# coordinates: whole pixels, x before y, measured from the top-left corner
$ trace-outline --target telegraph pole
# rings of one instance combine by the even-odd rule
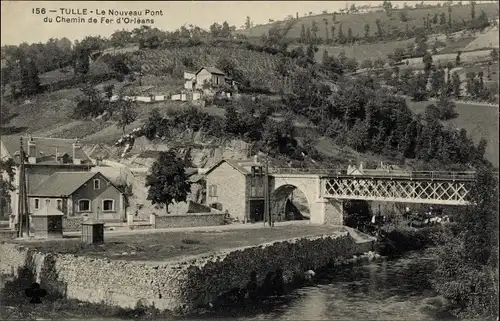
[[[264,183],[265,190],[264,188],[265,196],[265,217],[268,221],[269,226],[272,226],[270,208],[270,202],[269,187],[269,183],[268,162],[268,154],[266,151],[265,160],[265,185]]]

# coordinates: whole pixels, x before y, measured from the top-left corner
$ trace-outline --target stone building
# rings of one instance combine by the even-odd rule
[[[264,208],[264,178],[263,165],[254,160],[232,160],[226,159],[217,163],[206,172],[206,202],[208,206],[224,211],[228,211],[231,216],[241,221],[259,221],[263,220]]]

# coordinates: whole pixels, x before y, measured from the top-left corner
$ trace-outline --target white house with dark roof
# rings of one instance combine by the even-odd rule
[[[37,186],[28,191],[28,201],[30,212],[35,212],[45,207],[54,208],[62,212],[67,217],[75,217],[86,215],[105,220],[113,220],[126,221],[126,214],[125,199],[123,193],[107,178],[101,172],[55,172],[43,181]]]
[[[184,88],[190,90],[202,90],[205,84],[209,84],[211,88],[216,87],[214,88],[227,84],[232,85],[232,79],[229,77],[222,71],[214,67],[200,67],[197,71],[193,72],[186,71],[184,74],[184,79],[185,83]]]

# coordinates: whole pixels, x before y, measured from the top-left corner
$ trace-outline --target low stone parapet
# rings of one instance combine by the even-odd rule
[[[155,219],[155,228],[174,228],[187,227],[210,226],[224,225],[224,213],[187,213],[189,214],[156,216]]]

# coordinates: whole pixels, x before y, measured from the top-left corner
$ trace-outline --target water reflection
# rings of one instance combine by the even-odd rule
[[[350,267],[339,270],[332,269],[322,273],[316,285],[307,287],[295,291],[278,300],[262,302],[260,306],[250,312],[241,308],[211,313],[205,316],[212,318],[228,318],[238,320],[259,320],[263,319],[284,320],[397,320],[405,319],[416,320],[442,319],[440,301],[431,288],[428,278],[434,267],[433,263],[425,252],[411,253],[403,258],[393,261],[385,261]]]

